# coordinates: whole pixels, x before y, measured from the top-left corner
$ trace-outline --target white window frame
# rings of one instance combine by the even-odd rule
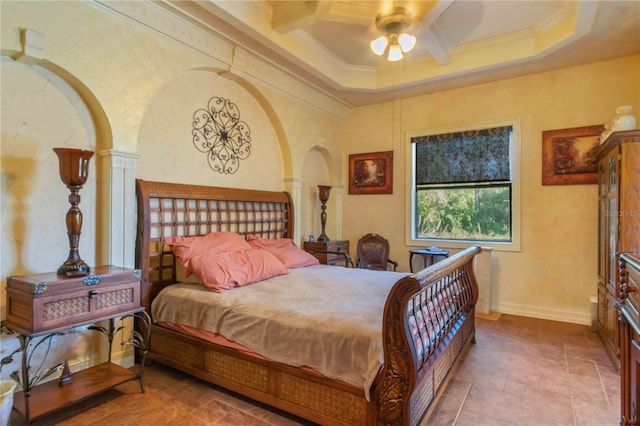
[[[447,249],[463,249],[474,243],[498,251],[521,251],[521,129],[520,118],[510,118],[502,120],[475,123],[466,125],[431,129],[424,129],[407,131],[405,137],[406,154],[405,159],[406,181],[405,210],[406,214],[405,221],[405,244],[410,247],[422,247],[434,245]],[[512,188],[512,209],[511,213],[512,227],[512,240],[507,242],[493,241],[456,240],[415,238],[415,196],[416,192],[415,183],[415,144],[411,143],[411,139],[415,137],[493,128],[512,125],[512,137],[510,143],[510,164]]]

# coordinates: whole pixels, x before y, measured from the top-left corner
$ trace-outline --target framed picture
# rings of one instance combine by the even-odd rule
[[[542,136],[542,185],[596,184],[598,180],[596,154],[599,144],[599,136],[604,130],[604,125],[589,126],[555,130],[543,131]]]
[[[379,152],[349,155],[349,194],[393,194],[393,151],[386,151],[384,152]]]

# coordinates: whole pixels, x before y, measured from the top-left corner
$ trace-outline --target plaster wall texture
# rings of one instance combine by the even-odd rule
[[[400,270],[408,270],[408,248],[405,244],[405,132],[519,116],[522,127],[522,251],[516,252],[493,251],[491,307],[497,311],[589,323],[589,297],[596,292],[596,186],[543,187],[540,183],[541,131],[609,122],[618,105],[631,104],[640,108],[639,57],[633,57],[561,70],[354,109],[347,114],[346,108],[243,53],[177,23],[152,17],[163,32],[150,29],[88,2],[2,2],[1,8],[2,87],[2,166],[1,288],[3,293],[7,276],[53,270],[65,259],[68,246],[63,216],[68,208],[67,191],[58,179],[57,160],[50,148],[64,146],[140,154],[135,176],[150,178],[283,190],[289,181],[299,186],[300,235],[319,234],[317,184],[334,185],[327,210],[327,235],[356,242],[361,235],[374,231],[391,239],[392,257],[401,262]],[[255,152],[233,177],[214,174],[191,144],[190,124],[193,112],[215,94],[237,100],[241,115],[251,126]],[[394,150],[394,193],[390,195],[347,195],[348,154]],[[101,163],[93,156],[89,180],[81,192],[84,221],[79,252],[90,265],[96,260],[97,224],[104,220],[97,206]],[[21,50],[19,27],[44,33],[42,57],[36,59],[37,65],[19,64],[7,59]],[[58,356],[73,353],[78,362],[90,363],[105,354],[70,342],[59,347]],[[191,45],[167,34],[187,34]],[[139,2],[123,2],[121,7],[140,8]],[[3,335],[2,354],[12,349]],[[2,294],[2,318],[6,297]],[[3,377],[13,369],[5,367]]]
[[[108,218],[100,206],[113,200],[102,199],[101,185],[109,185],[110,174],[98,152],[115,151],[132,154],[127,161],[137,177],[235,187],[246,187],[279,190],[306,183],[294,207],[300,216],[320,215],[313,198],[318,184],[327,184],[328,179],[340,179],[342,131],[345,115],[345,107],[236,49],[170,20],[157,19],[158,32],[90,2],[15,2],[1,2],[2,94],[2,155],[1,304],[2,318],[6,317],[5,277],[54,270],[67,258],[68,246],[64,216],[69,207],[66,188],[59,180],[57,159],[51,148],[61,145],[97,151],[91,162],[89,180],[81,191],[84,220],[79,251],[86,262],[94,266],[101,241],[97,224],[120,219],[115,211]],[[211,96],[224,96],[235,102],[252,132],[253,152],[235,174],[225,176],[213,172],[191,142],[191,125],[195,109],[205,107]],[[78,339],[92,342],[96,334],[75,329],[70,335],[78,338],[59,338],[48,361],[54,363],[68,357],[73,370],[105,360],[106,354],[100,344],[78,344]],[[22,51],[20,28],[42,34],[41,50],[31,48],[20,64],[13,60]],[[2,335],[1,357],[17,348],[17,339]],[[192,38],[198,49],[166,35],[178,33]],[[303,235],[315,232],[310,221],[300,221],[308,228],[299,230]],[[124,352],[113,357],[118,362],[133,362]],[[1,377],[6,378],[17,366],[4,366]],[[304,168],[307,155],[321,163]],[[144,7],[134,1],[120,4],[132,8]],[[341,215],[329,209],[327,214],[335,220]],[[132,198],[130,187],[120,196]],[[33,37],[27,33],[27,43],[33,43]],[[136,232],[127,227],[124,232]]]
[[[65,88],[54,75],[43,69],[35,70],[24,65],[3,60],[1,64],[1,83],[2,88],[1,107],[1,159],[0,226],[1,246],[0,273],[3,279],[0,289],[2,319],[6,318],[6,280],[8,276],[56,270],[66,260],[69,250],[69,243],[66,232],[65,215],[70,206],[68,202],[69,191],[61,181],[58,169],[58,160],[52,148],[61,147],[95,150],[95,144],[90,135],[93,130],[86,120],[86,110],[79,98]],[[75,367],[105,361],[106,354],[98,335],[82,328],[52,339],[50,352],[44,365],[49,367],[69,359]],[[88,180],[80,191],[81,200],[79,207],[83,216],[82,232],[79,244],[80,257],[89,265],[95,265],[96,229],[96,154],[90,159]],[[18,339],[11,334],[0,336],[0,357],[4,358],[19,347]],[[19,370],[20,354],[13,357],[13,362],[2,367],[2,379],[8,378],[11,373]],[[49,345],[43,345],[34,354],[31,365],[36,368],[42,361]]]
[[[366,232],[378,232],[390,239],[392,257],[400,262],[401,269],[408,270],[408,246],[405,239],[405,198],[409,189],[405,184],[404,156],[409,155],[410,142],[403,140],[407,132],[467,125],[508,118],[519,118],[521,126],[521,188],[522,192],[521,233],[521,251],[512,252],[495,249],[492,254],[491,311],[590,324],[590,297],[597,293],[597,185],[542,186],[541,181],[542,131],[608,123],[619,105],[640,105],[640,57],[633,56],[610,61],[575,67],[405,99],[395,102],[395,134],[391,136],[393,107],[391,103],[355,108],[350,113],[345,131],[345,150],[350,153],[365,151],[359,141],[368,140],[367,152],[394,149],[394,193],[390,195],[359,195],[345,197],[343,222],[353,225],[345,228],[344,237],[354,241]],[[371,132],[371,126],[380,127]]]
[[[152,99],[143,117],[138,138],[137,153],[141,156],[137,164],[137,176],[143,179],[231,187],[283,190],[283,162],[275,133],[268,118],[260,106],[250,94],[239,85],[206,70],[193,70],[181,73],[163,87]],[[207,160],[209,154],[196,148],[206,141],[202,138],[195,144],[193,133],[195,119],[203,120],[202,114],[209,113],[209,100],[214,97],[225,99],[235,105],[231,113],[236,112],[240,121],[245,123],[249,131],[251,148],[246,159],[239,159],[235,173],[221,173],[214,171]],[[231,134],[238,132],[227,117],[220,116],[213,119]],[[230,161],[224,165],[232,166]],[[211,143],[217,142],[212,138]]]
[[[284,179],[304,180],[310,188],[327,182],[327,176],[335,185],[341,180],[341,150],[344,107],[296,83],[284,86],[292,80],[237,50],[231,59],[227,48],[217,40],[194,41],[195,48],[165,36],[181,30],[193,39],[203,35],[190,28],[182,28],[179,23],[165,23],[161,34],[87,3],[75,2],[10,2],[2,2],[2,55],[13,56],[21,50],[19,28],[25,28],[44,34],[42,58],[32,69],[47,68],[58,71],[90,92],[95,105],[87,105],[93,114],[96,109],[104,113],[104,134],[90,127],[92,121],[84,116],[78,126],[89,128],[82,133],[73,131],[73,125],[59,126],[66,121],[56,117],[57,127],[48,131],[48,136],[58,140],[65,140],[63,132],[73,133],[79,146],[88,144],[97,151],[109,149],[141,155],[138,175],[147,178],[165,178],[168,170],[174,172],[173,180],[195,179],[212,184],[282,190]],[[191,146],[183,149],[182,143],[190,144],[192,115],[195,109],[205,105],[209,98],[224,93],[236,103],[252,131],[254,153],[234,176],[221,176],[207,169],[205,157]],[[319,147],[323,152],[320,176],[315,176],[312,168],[303,168],[306,155]],[[3,101],[8,109],[15,98],[8,90],[3,90]],[[315,206],[306,202],[295,207],[301,211],[311,211]],[[26,127],[22,129],[38,142],[37,133]],[[2,85],[22,92],[21,83]],[[85,218],[85,229],[93,228],[90,216]],[[88,28],[81,22],[92,22]],[[85,202],[85,208],[96,204]],[[254,70],[256,75],[248,73],[247,69]],[[313,233],[310,228],[302,233]],[[27,247],[28,252],[38,251]]]

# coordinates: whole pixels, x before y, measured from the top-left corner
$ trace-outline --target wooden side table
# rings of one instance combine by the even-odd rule
[[[316,257],[323,264],[333,265],[346,262],[347,266],[351,261],[349,254],[349,240],[333,240],[331,241],[316,241],[312,242],[306,241],[303,244],[303,249]]]
[[[17,353],[22,352],[21,372],[15,372],[12,376],[24,389],[14,395],[14,408],[25,416],[27,423],[131,380],[139,380],[142,393],[144,389],[142,377],[150,331],[150,318],[140,303],[140,271],[112,266],[100,266],[93,269],[90,275],[69,278],[58,276],[55,272],[11,277],[7,278],[7,319],[2,324],[11,331],[17,333],[21,346],[2,360],[2,365]],[[73,373],[70,380],[53,381],[37,384],[61,368],[62,364],[46,369],[31,370],[29,363],[32,352],[42,344],[51,344],[51,338],[73,328],[108,320],[108,327],[91,326],[87,328],[103,333],[109,340],[108,361],[90,368]],[[140,350],[142,361],[139,374],[111,362],[111,349],[113,338],[123,327],[115,327],[115,318],[133,316],[139,321],[140,326],[129,343]]]
[[[414,255],[418,255],[422,257],[423,261],[423,269],[433,264],[435,260],[435,257],[441,257],[445,258],[449,256],[449,251],[435,247],[429,247],[424,249],[414,249],[410,250],[410,269],[412,273],[414,272],[413,267],[413,259]]]

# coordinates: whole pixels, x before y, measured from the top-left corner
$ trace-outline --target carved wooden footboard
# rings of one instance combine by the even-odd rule
[[[481,249],[475,245],[461,252],[413,275],[405,278],[395,284],[386,302],[383,327],[384,349],[384,364],[380,375],[381,379],[375,386],[374,392],[378,413],[377,423],[387,425],[417,425],[441,394],[464,349],[475,338],[474,309],[479,294],[473,270],[473,259]]]
[[[422,420],[442,392],[463,350],[474,338],[474,307],[478,294],[472,266],[474,256],[481,250],[477,247],[471,247],[422,271],[402,279],[394,285],[385,305],[383,324],[384,364],[370,391],[371,399],[367,400],[363,389],[302,368],[297,368],[249,355],[241,351],[221,346],[153,324],[148,357],[246,396],[323,425],[415,425]],[[244,235],[257,234],[265,238],[291,237],[293,233],[293,206],[287,193],[197,186],[137,180],[138,224],[136,247],[136,266],[142,273],[142,301],[148,312],[154,298],[162,288],[177,282],[175,257],[163,239],[168,236],[193,236],[219,231],[232,231]]]

